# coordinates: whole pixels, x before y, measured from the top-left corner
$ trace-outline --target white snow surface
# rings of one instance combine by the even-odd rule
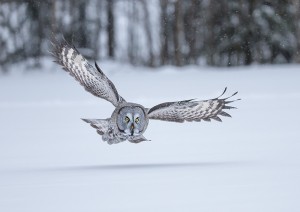
[[[178,68],[169,66],[156,69],[145,68],[110,62],[99,62],[100,66],[116,86],[119,92],[127,101],[140,103],[148,108],[165,101],[181,100],[193,98],[204,99],[217,97],[227,85],[229,95],[236,91],[241,101],[232,104],[239,109],[229,111],[233,118],[222,117],[223,122],[198,122],[180,124],[151,120],[144,136],[152,141],[135,144],[125,142],[115,145],[104,143],[94,129],[79,118],[109,118],[114,108],[111,104],[88,93],[73,79],[57,65],[45,59],[43,71],[27,71],[25,64],[16,64],[14,73],[0,76],[0,212],[67,212],[105,212],[120,211],[141,212],[166,211],[179,212],[183,211],[194,212],[247,212],[260,211],[265,212],[300,211],[300,129],[299,125],[300,111],[300,65],[255,66],[234,68],[217,68],[193,66]]]

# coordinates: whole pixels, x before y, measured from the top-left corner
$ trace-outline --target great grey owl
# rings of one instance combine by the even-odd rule
[[[217,115],[232,117],[227,113],[222,110],[236,108],[226,105],[237,100],[230,101],[227,99],[237,94],[237,92],[226,98],[219,98],[226,92],[226,87],[221,96],[213,99],[198,101],[193,99],[174,102],[167,102],[159,104],[149,109],[139,104],[127,102],[124,98],[119,95],[113,83],[107,77],[95,62],[95,67],[90,64],[79,52],[76,48],[72,46],[64,40],[62,42],[52,41],[53,46],[52,55],[56,58],[56,62],[59,64],[85,88],[85,90],[98,97],[105,99],[113,104],[115,108],[110,118],[104,119],[82,119],[96,129],[101,136],[103,141],[107,141],[108,144],[115,144],[127,140],[133,143],[137,143],[148,140],[143,135],[148,125],[149,119],[153,119],[173,122],[196,121],[198,122],[202,120],[207,121],[213,120],[222,121]]]

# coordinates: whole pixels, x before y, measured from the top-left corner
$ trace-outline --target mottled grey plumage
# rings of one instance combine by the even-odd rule
[[[78,51],[75,47],[71,47],[65,40],[61,44],[57,44],[53,43],[53,47],[52,55],[57,59],[56,62],[63,66],[64,71],[65,70],[72,76],[89,92],[96,96],[104,99],[110,102],[117,107],[121,102],[125,101],[118,93],[113,83],[109,80],[95,62],[95,67],[88,63],[88,62]]]
[[[108,142],[108,144],[112,144],[121,142],[127,140],[133,143],[137,143],[148,140],[142,135],[146,129],[148,124],[148,120],[146,109],[141,105],[133,103],[123,102],[117,106],[112,114],[111,118],[107,119],[81,119],[84,121],[91,124],[91,126],[97,129],[97,133],[101,135],[103,140]],[[138,110],[136,109],[140,109],[141,113],[138,113],[144,116],[143,120],[143,126],[137,132],[132,134],[130,132],[126,133],[124,128],[121,128],[123,118],[122,114],[120,114],[123,110],[132,112]],[[131,123],[134,125],[138,125],[135,123]],[[135,126],[136,129],[139,126]]]
[[[148,116],[150,119],[165,120],[175,122],[179,122],[181,123],[185,121],[199,121],[203,120],[205,121],[209,121],[213,119],[217,121],[223,121],[217,116],[219,115],[223,116],[232,117],[227,113],[221,110],[226,109],[232,109],[236,107],[225,105],[234,101],[227,101],[227,99],[237,94],[237,92],[231,96],[226,98],[220,99],[219,97],[214,99],[197,101],[189,100],[182,101],[178,102],[168,102],[157,105],[152,108],[148,111]],[[221,96],[226,92],[226,88]]]
[[[106,76],[96,63],[94,68],[76,49],[64,41],[60,43],[54,41],[52,55],[58,60],[54,61],[63,66],[63,69],[67,71],[72,76],[89,92],[96,96],[104,99],[110,102],[116,107],[110,118],[104,119],[82,119],[96,129],[98,134],[102,136],[103,141],[107,141],[109,145],[127,140],[133,143],[137,143],[148,140],[143,135],[148,125],[149,119],[154,119],[173,122],[196,121],[209,121],[213,119],[217,121],[222,121],[219,116],[223,116],[232,117],[222,110],[226,109],[231,109],[236,108],[227,105],[235,100],[228,101],[229,98],[237,94],[237,92],[226,98],[220,98],[226,91],[226,87],[221,96],[213,99],[197,101],[193,100],[187,100],[175,102],[166,102],[155,106],[149,109],[138,104],[126,102],[118,93],[114,85]]]

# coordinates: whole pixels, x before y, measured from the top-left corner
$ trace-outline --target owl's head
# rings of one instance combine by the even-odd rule
[[[131,106],[125,106],[120,109],[118,114],[117,117],[117,125],[120,131],[126,135],[130,136],[134,136],[141,135],[146,129],[148,121],[146,120],[147,118],[145,112],[145,110],[141,107],[137,105],[133,105]]]

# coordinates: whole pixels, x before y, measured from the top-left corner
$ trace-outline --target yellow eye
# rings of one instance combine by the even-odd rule
[[[136,124],[137,123],[139,122],[139,118],[138,116],[135,120]]]
[[[130,120],[127,115],[125,118],[125,121],[127,124]]]

